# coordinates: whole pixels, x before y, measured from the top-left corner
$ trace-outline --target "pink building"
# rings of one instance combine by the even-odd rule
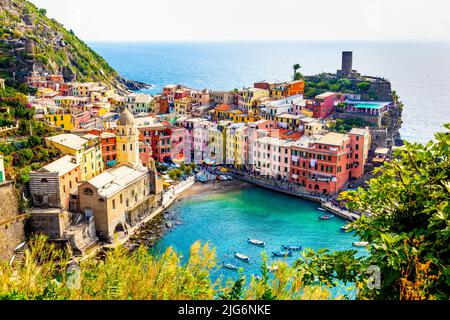
[[[148,167],[149,160],[152,160],[152,149],[149,143],[148,143],[144,141],[139,141],[139,158],[144,166]]]
[[[210,95],[208,89],[204,89],[202,90],[196,91],[192,91],[191,94],[192,99],[193,97],[193,102],[199,104],[201,107],[210,103]]]
[[[335,105],[339,102],[345,99],[344,95],[340,95],[334,92],[326,92],[316,96],[313,104],[312,105],[312,109],[314,118],[318,118],[322,119],[327,117],[334,112]]]
[[[172,161],[176,162],[182,162],[182,161],[186,162],[185,155],[185,139],[188,138],[188,133],[186,129],[181,127],[173,127],[172,129],[171,142],[171,157]]]
[[[289,181],[290,175],[290,142],[285,140],[273,137],[266,136],[264,137],[258,138],[254,144],[254,150],[253,167],[255,171],[260,173],[262,176],[266,176],[275,179],[285,181]]]

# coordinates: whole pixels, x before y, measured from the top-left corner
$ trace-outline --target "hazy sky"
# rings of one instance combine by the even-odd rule
[[[266,0],[119,0],[30,0],[39,7],[46,8],[48,16],[55,18],[86,41],[175,41],[206,40],[210,41],[249,40],[259,41],[276,39],[281,40],[396,40],[401,39],[450,40],[450,1],[444,0]]]

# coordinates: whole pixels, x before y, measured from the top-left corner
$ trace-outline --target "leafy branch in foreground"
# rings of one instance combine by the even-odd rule
[[[202,246],[199,242],[194,243],[191,248],[189,260],[185,264],[181,264],[181,258],[170,248],[160,255],[156,256],[149,254],[148,249],[142,246],[131,253],[122,247],[107,251],[104,256],[84,260],[76,264],[79,272],[67,272],[70,266],[74,265],[65,250],[59,249],[47,242],[43,236],[39,236],[32,240],[25,252],[24,262],[11,265],[7,262],[0,263],[0,299],[71,299],[122,300],[135,299],[140,300],[185,299],[192,300],[215,299],[265,299],[270,297],[274,299],[329,299],[328,292],[319,287],[308,287],[303,285],[294,269],[281,262],[279,271],[264,282],[253,278],[246,284],[245,276],[236,282],[230,280],[223,286],[211,280],[211,273],[216,271],[215,251],[206,244]]]
[[[416,143],[406,143],[404,147],[394,152],[394,158],[377,169],[377,177],[369,181],[369,189],[347,192],[342,196],[349,201],[349,208],[370,214],[352,223],[358,237],[372,244],[369,247],[370,255],[366,264],[378,265],[382,276],[381,288],[377,290],[363,290],[361,296],[384,299],[450,299],[450,255],[449,251],[450,233],[450,124],[443,125],[447,131],[435,134],[435,141],[431,141],[424,145]]]

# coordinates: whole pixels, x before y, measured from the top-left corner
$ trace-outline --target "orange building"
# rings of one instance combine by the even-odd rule
[[[291,172],[290,181],[305,186],[308,191],[320,194],[335,194],[345,187],[349,179],[358,178],[362,176],[367,158],[370,142],[370,134],[368,128],[364,129],[354,129],[347,134],[343,134],[332,132],[326,134],[322,136],[304,136],[296,143],[291,146],[291,164],[290,168]]]
[[[297,80],[289,82],[274,85],[270,90],[270,96],[273,98],[283,98],[298,94],[303,94],[304,92],[304,81],[302,80]]]

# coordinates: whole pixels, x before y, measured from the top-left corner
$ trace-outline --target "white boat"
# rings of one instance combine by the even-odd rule
[[[353,246],[362,247],[364,247],[368,245],[370,243],[363,241],[359,241],[357,242],[353,242]]]
[[[321,211],[322,211],[326,212],[327,210],[323,208],[319,207],[317,209]]]
[[[250,239],[249,237],[248,242],[254,245],[261,246],[265,246],[265,242],[260,240],[254,239]]]
[[[269,265],[268,268],[269,271],[273,271],[278,270],[278,266],[274,265],[276,266]]]
[[[237,270],[238,268],[237,266],[230,263],[223,263],[223,267],[231,270]]]
[[[243,261],[249,262],[247,261],[249,261],[249,257],[243,254],[236,252],[235,253],[235,257]]]

